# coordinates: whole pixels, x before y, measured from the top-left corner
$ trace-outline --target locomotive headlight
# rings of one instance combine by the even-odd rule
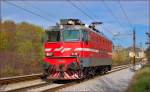
[[[78,56],[78,53],[76,52],[71,53],[72,56]]]
[[[53,53],[51,52],[46,52],[46,56],[53,56]]]

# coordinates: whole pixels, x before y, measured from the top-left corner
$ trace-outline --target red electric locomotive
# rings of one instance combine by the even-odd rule
[[[94,23],[88,27],[86,27],[84,23],[77,19],[62,19],[61,21],[60,19],[60,24],[56,24],[56,26],[54,26],[46,30],[46,37],[45,35],[46,40],[44,44],[45,53],[44,64],[44,68],[47,80],[48,79],[61,79],[65,80],[72,79],[79,79],[88,78],[93,76],[98,73],[102,72],[106,72],[110,70],[111,70],[112,60],[112,42],[109,40],[101,33],[96,29],[95,30],[95,25]]]

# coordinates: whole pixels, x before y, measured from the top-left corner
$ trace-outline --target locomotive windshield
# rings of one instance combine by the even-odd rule
[[[60,41],[60,31],[49,31],[47,32],[46,33],[46,40],[49,42],[56,42]]]
[[[65,30],[62,32],[63,40],[66,41],[79,41],[80,39],[80,31],[78,30]]]

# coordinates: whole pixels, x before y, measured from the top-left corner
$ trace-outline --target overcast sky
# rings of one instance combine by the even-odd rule
[[[49,26],[56,25],[54,24],[60,20],[58,19],[67,18],[77,18],[83,21],[84,23],[89,25],[91,22],[96,21],[100,21],[104,24],[98,27],[100,31],[104,32],[104,33],[108,38],[112,40],[115,45],[121,45],[125,47],[131,46],[132,44],[132,35],[124,36],[132,33],[133,27],[135,27],[137,40],[136,42],[138,46],[141,41],[143,45],[143,47],[146,47],[145,42],[147,41],[147,37],[144,33],[148,32],[148,28],[150,25],[148,22],[149,20],[149,6],[148,0],[144,0],[138,1],[140,0],[134,1],[122,1],[121,0],[119,5],[119,1],[118,0],[112,1],[105,0],[105,1],[100,0],[98,1],[88,1],[84,0],[78,1],[72,1],[73,5],[74,4],[82,10],[80,11],[76,8],[68,1],[63,0],[63,1],[59,0],[55,1],[48,0],[42,1],[36,0],[35,2],[34,0],[22,1],[16,0],[18,1],[12,1],[10,0],[7,2],[2,1],[2,7],[1,5],[2,11],[1,10],[2,16],[2,20],[13,20],[18,23],[23,21],[27,21],[27,22],[36,24],[40,26],[43,26],[46,30]],[[35,15],[23,10],[23,9],[17,7],[8,3],[9,2],[10,2],[18,6],[37,14]],[[119,33],[121,37],[116,37],[120,39],[114,39],[112,33],[115,34]],[[126,14],[125,16],[121,8],[122,7],[123,9]],[[87,14],[88,16],[86,16],[83,12]],[[38,16],[37,15],[39,15],[43,17],[42,18]],[[88,17],[89,16],[93,18],[91,19]],[[128,23],[131,22],[132,26]],[[120,4],[121,4],[121,7],[120,8]]]

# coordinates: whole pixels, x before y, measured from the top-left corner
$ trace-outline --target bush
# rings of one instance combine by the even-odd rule
[[[148,92],[149,89],[150,91],[150,67],[147,66],[147,67],[142,68],[141,70],[137,72],[133,78],[133,80],[130,87],[129,86],[129,91],[127,92]]]

